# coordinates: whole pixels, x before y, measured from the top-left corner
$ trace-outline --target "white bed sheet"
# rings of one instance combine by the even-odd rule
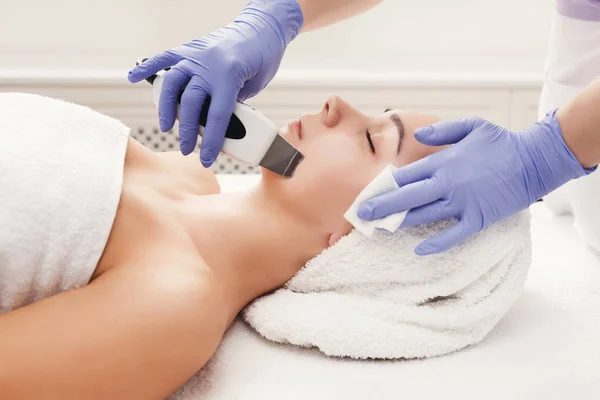
[[[266,341],[242,321],[236,321],[226,335],[218,351],[205,368],[189,382],[174,398],[181,399],[233,400],[238,399],[443,399],[600,399],[600,256],[582,244],[572,226],[571,217],[552,217],[542,203],[532,206],[533,262],[524,294],[515,307],[482,343],[454,354],[434,359],[390,362],[346,360],[327,358],[317,351],[276,344]],[[223,191],[242,189],[256,182],[257,176],[221,176]]]

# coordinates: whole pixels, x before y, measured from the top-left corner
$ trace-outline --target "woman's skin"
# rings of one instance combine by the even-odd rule
[[[0,316],[0,398],[121,399],[161,399],[173,392],[202,367],[215,351],[224,333],[241,309],[255,298],[284,284],[310,259],[351,231],[351,226],[342,216],[356,196],[387,164],[404,165],[438,150],[418,143],[413,136],[414,129],[438,121],[430,116],[400,112],[371,117],[363,114],[338,97],[329,97],[322,111],[291,122],[280,133],[306,156],[291,180],[266,171],[258,185],[248,192],[221,194],[213,173],[201,167],[194,157],[185,158],[177,153],[154,153],[133,140],[129,140],[125,162],[123,189],[115,221],[106,247],[89,285],[51,297]],[[398,125],[403,127],[404,134],[398,155]],[[366,134],[369,130],[375,150],[373,155]]]

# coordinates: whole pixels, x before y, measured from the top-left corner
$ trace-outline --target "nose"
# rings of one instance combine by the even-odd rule
[[[345,118],[359,115],[361,113],[356,108],[352,106],[346,101],[340,97],[335,95],[330,95],[325,103],[322,111],[323,115],[323,121],[326,126],[331,128],[337,125]]]

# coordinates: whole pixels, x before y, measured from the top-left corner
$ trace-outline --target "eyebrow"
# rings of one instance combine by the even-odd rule
[[[405,134],[405,130],[404,125],[398,114],[394,113],[390,115],[390,119],[395,125],[397,130],[398,136],[397,155],[399,154],[401,147],[402,142]]]

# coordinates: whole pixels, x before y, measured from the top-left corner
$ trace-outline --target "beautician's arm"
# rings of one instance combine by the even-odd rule
[[[276,74],[288,44],[302,31],[310,31],[352,17],[378,4],[382,0],[250,0],[240,15],[225,27],[183,45],[156,55],[130,71],[128,78],[134,84],[168,67],[174,67],[165,74],[159,102],[159,121],[162,132],[170,130],[179,116],[180,151],[187,156],[197,147],[200,111],[210,95],[211,101],[201,145],[200,162],[207,168],[213,164],[222,148],[226,130],[237,101],[243,101],[254,96],[264,89]],[[179,115],[177,109],[180,100]]]
[[[600,78],[597,78],[569,104],[557,112],[557,116],[563,135],[566,144],[576,157],[584,168],[590,168],[600,164]]]
[[[372,8],[384,0],[297,0],[302,9],[304,17],[304,25],[301,32],[306,32],[327,26],[344,20],[360,14]]]

